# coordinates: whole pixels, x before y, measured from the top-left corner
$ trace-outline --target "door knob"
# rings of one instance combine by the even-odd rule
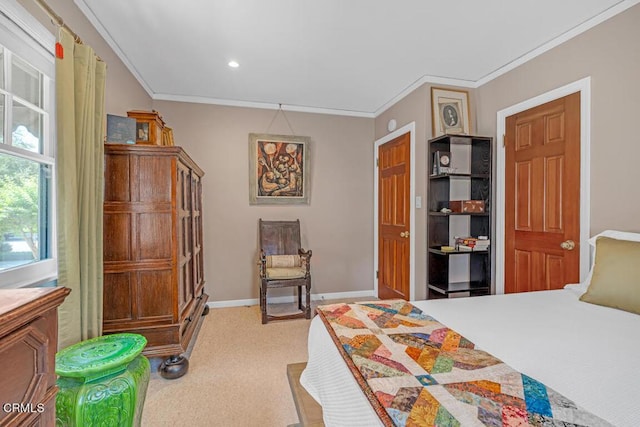
[[[565,250],[573,250],[575,247],[575,242],[572,240],[566,240],[560,244],[561,248]]]
[[[400,233],[400,237],[404,238],[408,238],[410,235],[409,231],[405,231],[407,232],[402,232]]]

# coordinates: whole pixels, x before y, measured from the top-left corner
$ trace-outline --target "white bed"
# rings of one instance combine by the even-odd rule
[[[416,301],[412,303],[425,313],[458,332],[484,350],[501,359],[513,368],[538,380],[557,391],[592,413],[617,426],[640,427],[640,315],[584,302],[578,299],[585,288],[576,286],[561,290],[443,300]],[[301,379],[302,386],[322,405],[325,426],[377,426],[381,423],[341,356],[320,318],[316,316],[311,324],[309,335],[309,360]]]

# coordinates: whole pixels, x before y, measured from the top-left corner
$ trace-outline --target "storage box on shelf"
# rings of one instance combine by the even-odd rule
[[[491,290],[491,253],[490,248],[492,215],[491,204],[492,170],[491,166],[492,152],[492,137],[457,135],[443,135],[429,141],[428,162],[428,170],[436,172],[429,176],[427,224],[428,222],[428,298],[445,298],[455,294],[463,294],[472,296],[489,294]],[[450,153],[450,165],[443,174],[436,164],[441,152]],[[463,234],[452,226],[452,218],[463,219]],[[457,236],[465,236],[466,241],[456,241]],[[458,270],[462,269],[466,271],[452,271],[454,263]]]
[[[457,213],[480,213],[484,212],[484,200],[451,200],[449,203],[449,208],[452,212]]]

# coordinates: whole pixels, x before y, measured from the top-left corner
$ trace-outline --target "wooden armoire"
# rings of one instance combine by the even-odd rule
[[[105,334],[127,332],[143,334],[149,342],[143,353],[149,357],[165,357],[159,371],[166,378],[177,378],[187,372],[189,362],[182,354],[186,351],[202,316],[208,312],[206,305],[208,295],[204,293],[202,226],[202,177],[204,173],[182,148],[149,145],[105,144],[104,229],[104,306],[103,328]]]

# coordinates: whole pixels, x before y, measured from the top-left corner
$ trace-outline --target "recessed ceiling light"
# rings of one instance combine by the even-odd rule
[[[231,60],[228,64],[229,67],[233,68],[237,68],[239,67],[239,63],[235,61]]]

